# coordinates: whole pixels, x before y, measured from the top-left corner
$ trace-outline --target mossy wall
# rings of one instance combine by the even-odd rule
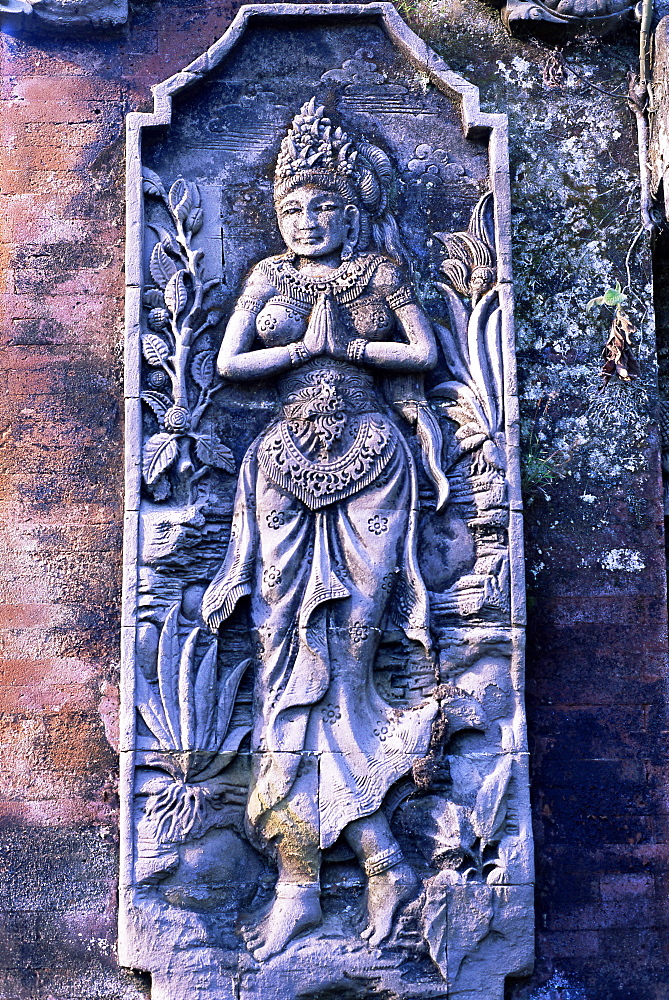
[[[638,61],[638,35],[633,27],[601,41],[575,38],[563,44],[508,37],[495,7],[473,0],[400,5],[400,12],[456,71],[480,86],[484,108],[509,113],[518,361],[523,405],[529,638],[527,686],[537,858],[537,964],[533,981],[509,985],[512,1000],[666,1000],[669,909],[666,786],[666,581],[659,443],[656,423],[657,373],[649,238],[640,231],[636,125],[626,103],[627,70]],[[123,121],[128,110],[150,108],[150,87],[183,66],[223,33],[237,7],[207,0],[196,5],[167,1],[133,4],[127,28],[76,40],[8,28],[2,36],[2,328],[0,422],[2,605],[0,609],[0,910],[0,998],[136,999],[148,995],[148,984],[117,967],[114,950],[117,864],[116,738],[122,491],[121,369],[123,261]],[[610,330],[613,310],[587,303],[619,283],[641,373],[630,385],[616,376],[603,388],[600,354]],[[660,294],[658,330],[667,331],[666,295]],[[667,274],[662,240],[656,252],[656,275]]]

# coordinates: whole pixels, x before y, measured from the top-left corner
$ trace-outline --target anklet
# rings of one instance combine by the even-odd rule
[[[276,898],[292,899],[305,895],[320,895],[320,886],[319,882],[305,883],[278,882],[275,887],[275,894]]]
[[[363,866],[366,875],[370,877],[381,874],[402,862],[404,858],[402,851],[399,847],[384,850],[366,859]]]

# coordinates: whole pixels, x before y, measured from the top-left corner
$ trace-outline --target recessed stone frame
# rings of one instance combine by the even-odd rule
[[[487,159],[487,187],[492,197],[476,206],[480,214],[490,212],[490,263],[494,264],[493,292],[499,323],[499,408],[504,455],[504,492],[497,506],[488,496],[484,522],[492,509],[502,511],[508,571],[503,587],[508,600],[498,619],[486,620],[484,610],[462,599],[462,589],[454,594],[440,633],[443,648],[467,645],[506,657],[514,710],[513,745],[500,746],[501,775],[486,775],[501,791],[492,809],[499,811],[501,801],[513,801],[503,834],[497,829],[495,845],[510,837],[518,850],[509,864],[512,872],[498,883],[486,881],[482,866],[476,885],[432,881],[426,890],[434,913],[438,886],[453,915],[461,911],[460,935],[471,914],[490,912],[485,934],[470,928],[470,950],[464,949],[455,968],[447,969],[446,954],[458,951],[445,917],[443,930],[434,930],[440,919],[421,916],[426,951],[449,996],[503,996],[505,976],[526,974],[532,963],[532,855],[528,797],[527,750],[523,707],[524,591],[522,516],[518,454],[519,430],[513,330],[513,297],[510,252],[510,205],[506,115],[481,113],[477,88],[454,73],[404,23],[390,3],[312,5],[270,4],[244,6],[225,35],[199,58],[154,89],[154,112],[129,114],[127,139],[126,374],[126,502],[123,617],[121,734],[121,873],[119,949],[121,964],[151,972],[154,999],[182,994],[221,997],[261,989],[261,995],[293,996],[308,985],[311,966],[293,970],[275,967],[280,954],[255,969],[239,943],[241,959],[233,971],[221,959],[221,950],[206,942],[179,950],[172,942],[169,921],[163,925],[150,877],[138,884],[135,766],[150,767],[141,743],[151,738],[138,733],[137,691],[139,604],[140,534],[146,543],[146,524],[141,528],[142,504],[159,502],[142,498],[142,474],[147,482],[142,406],[142,333],[148,329],[142,297],[148,283],[145,221],[146,182],[155,189],[161,178],[152,171],[143,175],[142,136],[173,125],[172,102],[224,68],[250,28],[260,24],[319,26],[375,25],[418,75],[459,112],[464,139],[479,143]],[[182,405],[175,395],[169,417],[162,413],[163,430],[152,436],[179,436]],[[383,967],[389,988],[402,995],[392,966]],[[358,974],[378,979],[378,973],[361,959]],[[190,751],[177,743],[164,754],[175,756]],[[496,753],[485,743],[488,765]],[[490,385],[481,385],[480,392],[495,395]],[[458,294],[451,288],[450,299],[452,309]],[[483,859],[483,835],[476,839]],[[436,996],[433,983],[423,995]],[[226,467],[219,453],[219,468]]]

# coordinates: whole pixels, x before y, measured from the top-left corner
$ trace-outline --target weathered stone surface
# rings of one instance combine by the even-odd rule
[[[523,453],[527,460],[529,598],[528,692],[534,821],[538,844],[538,959],[533,979],[514,984],[513,998],[544,1000],[552,992],[598,1000],[656,1000],[667,993],[666,747],[664,701],[667,650],[663,604],[662,515],[656,440],[647,434],[645,400],[640,415],[626,406],[638,392],[597,393],[599,354],[610,324],[605,312],[585,312],[586,301],[626,278],[625,258],[637,229],[635,138],[624,100],[627,67],[637,65],[638,33],[632,30],[596,46],[573,41],[565,59],[578,72],[556,77],[545,49],[504,32],[497,12],[473,0],[465,5],[454,0],[434,11],[420,4],[414,25],[453,69],[480,83],[485,107],[509,110],[516,226],[513,244],[524,415]],[[77,461],[80,437],[118,395],[123,177],[122,118],[128,108],[146,110],[148,89],[199,56],[228,26],[233,6],[205,3],[196,8],[166,1],[135,7],[127,35],[70,40],[3,37],[3,260],[36,248],[49,260],[64,241],[108,256],[100,292],[82,294],[90,273],[71,261],[67,284],[2,285],[1,448],[19,424],[37,445],[69,428],[61,454],[68,471],[23,470],[17,461],[2,476],[4,599],[15,624],[2,633],[3,734],[2,809],[8,867],[22,878],[22,893],[12,914],[2,894],[4,937],[13,950],[3,955],[0,994],[8,999],[147,997],[149,983],[118,971],[112,949],[99,961],[97,941],[115,941],[113,745],[117,659],[119,550],[102,545],[99,558],[80,555],[90,524],[119,530],[119,433],[109,424],[100,435],[102,461],[92,470]],[[89,885],[90,898],[62,892],[72,909],[49,925],[50,950],[43,953],[37,942],[41,877],[31,857],[60,857],[60,837],[75,847],[57,872]],[[55,574],[63,597],[73,587],[77,608],[100,611],[102,624],[30,627],[29,588],[43,587],[49,607],[53,559],[69,570]],[[85,794],[70,792],[66,758],[44,753],[42,715],[46,701],[71,724],[63,729],[93,755]],[[566,788],[560,772],[574,761],[586,777],[589,761],[614,760],[607,776],[597,775],[597,811],[591,807],[592,786],[585,777]],[[63,554],[26,550],[26,527],[59,530]],[[634,291],[647,303],[648,250],[641,238],[631,254]],[[95,393],[68,395],[73,380],[84,386],[90,369],[103,378]],[[643,332],[642,374],[652,384],[652,337]],[[109,861],[102,871],[83,848],[89,839],[102,845]],[[659,356],[667,362],[666,303],[658,318]],[[537,461],[558,449],[545,479],[537,476]],[[21,108],[28,98],[9,92],[15,86],[30,91],[34,116]],[[85,910],[91,897],[99,912],[93,933]],[[82,708],[101,724],[80,730]],[[658,292],[664,285],[661,243],[657,260]],[[34,782],[29,800],[20,793],[22,780]],[[622,906],[616,910],[610,894],[613,883]],[[48,904],[58,906],[58,878]],[[51,110],[37,93],[54,97]]]
[[[506,976],[526,973],[532,952],[532,858],[522,681],[524,606],[515,370],[508,266],[505,119],[479,112],[475,90],[424,49],[389,6],[302,8],[243,8],[227,35],[209,51],[203,86],[189,68],[155,89],[155,114],[129,117],[127,368],[129,462],[126,569],[126,631],[137,636],[126,652],[121,747],[129,760],[122,795],[129,824],[123,829],[121,961],[169,979],[175,992],[239,989],[242,996],[296,997],[357,982],[356,996],[375,986],[394,997],[478,991],[503,995]],[[368,912],[358,927],[350,911],[356,899]],[[402,270],[410,249],[415,265],[414,286]],[[217,981],[216,965],[231,969],[228,988]],[[416,86],[416,70],[432,77],[431,89]],[[423,462],[419,479],[406,440]],[[220,864],[223,841],[235,863]],[[431,302],[432,323],[418,302]],[[295,64],[295,48],[312,54]]]
[[[12,32],[22,28],[35,29],[43,29],[60,34],[75,34],[92,30],[107,30],[119,27],[126,22],[128,14],[127,0],[61,0],[2,0],[0,7],[0,21],[3,29]]]
[[[606,34],[617,29],[626,22],[630,22],[634,16],[635,4],[625,0],[507,0],[501,14],[504,25],[512,30],[538,28],[548,32],[576,33],[585,32],[597,35]]]

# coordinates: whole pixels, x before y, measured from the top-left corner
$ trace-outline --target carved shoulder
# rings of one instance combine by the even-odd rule
[[[411,280],[407,272],[392,261],[388,260],[380,264],[373,276],[370,286],[376,294],[383,296],[392,310],[416,301]]]
[[[262,261],[251,269],[244,281],[234,308],[258,314],[268,299],[278,293],[268,274],[267,269],[262,265],[266,262]]]

